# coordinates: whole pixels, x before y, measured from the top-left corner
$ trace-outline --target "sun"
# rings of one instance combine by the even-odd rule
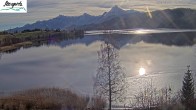
[[[147,32],[146,31],[142,29],[139,29],[134,32],[136,34],[146,34]]]
[[[146,72],[144,68],[142,66],[139,70],[139,75],[141,75],[141,76],[146,74]]]

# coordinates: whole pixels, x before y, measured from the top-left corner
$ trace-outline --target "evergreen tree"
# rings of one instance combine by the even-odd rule
[[[190,68],[190,66],[186,66],[188,67],[187,73],[186,71],[183,82],[182,91],[181,90],[182,94],[182,95],[181,99],[182,103],[186,108],[186,110],[190,110],[192,109],[192,105],[195,103],[193,103],[194,99],[194,83]]]

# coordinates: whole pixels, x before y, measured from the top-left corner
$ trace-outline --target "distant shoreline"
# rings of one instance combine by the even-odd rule
[[[63,39],[73,39],[79,37],[84,36],[84,31],[80,30],[65,31],[55,30],[27,30],[29,31],[25,31],[20,33],[15,32],[17,33],[0,32],[0,52],[7,52],[13,50],[15,50],[22,47],[27,47],[31,46],[37,42],[45,41],[49,40],[53,41]]]

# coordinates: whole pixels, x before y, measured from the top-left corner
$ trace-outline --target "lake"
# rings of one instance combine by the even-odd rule
[[[158,88],[167,87],[171,87],[175,92],[181,89],[183,77],[187,69],[187,65],[191,65],[191,69],[193,73],[196,73],[196,33],[195,31],[177,30],[173,31],[166,29],[162,29],[157,31],[141,30],[132,30],[110,31],[109,34],[102,31],[93,31],[89,32],[83,37],[72,40],[65,40],[60,42],[48,41],[47,43],[27,48],[21,48],[17,51],[6,53],[2,53],[0,59],[0,91],[13,91],[43,87],[52,87],[69,88],[79,93],[93,95],[93,79],[95,76],[98,64],[97,61],[97,52],[100,48],[100,45],[106,41],[110,43],[119,50],[120,60],[128,79],[130,94],[132,95],[148,84],[149,81],[152,81],[153,85]],[[146,69],[146,75],[140,76],[138,71],[141,66]]]

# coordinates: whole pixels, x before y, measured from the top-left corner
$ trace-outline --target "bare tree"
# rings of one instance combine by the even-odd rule
[[[115,101],[115,102],[122,101],[123,97],[124,99],[123,94],[125,93],[125,89],[126,85],[125,78],[126,77],[122,67],[120,65],[118,50],[116,49],[110,44],[106,42],[107,43],[102,44],[100,48],[100,51],[98,51],[98,63],[99,63],[95,80],[94,88],[95,90],[95,94],[104,98],[107,100],[108,100],[109,106],[109,110],[111,110],[112,102]]]
[[[137,92],[139,93],[135,95],[135,104],[131,104],[133,105],[132,107],[136,109],[136,108],[145,109],[145,110],[150,109],[148,110],[155,109],[165,109],[169,107],[172,103],[171,103],[173,99],[172,98],[172,92],[170,86],[169,88],[165,87],[165,88],[158,89],[155,87],[151,85],[152,86],[148,86],[144,87],[144,90]]]

